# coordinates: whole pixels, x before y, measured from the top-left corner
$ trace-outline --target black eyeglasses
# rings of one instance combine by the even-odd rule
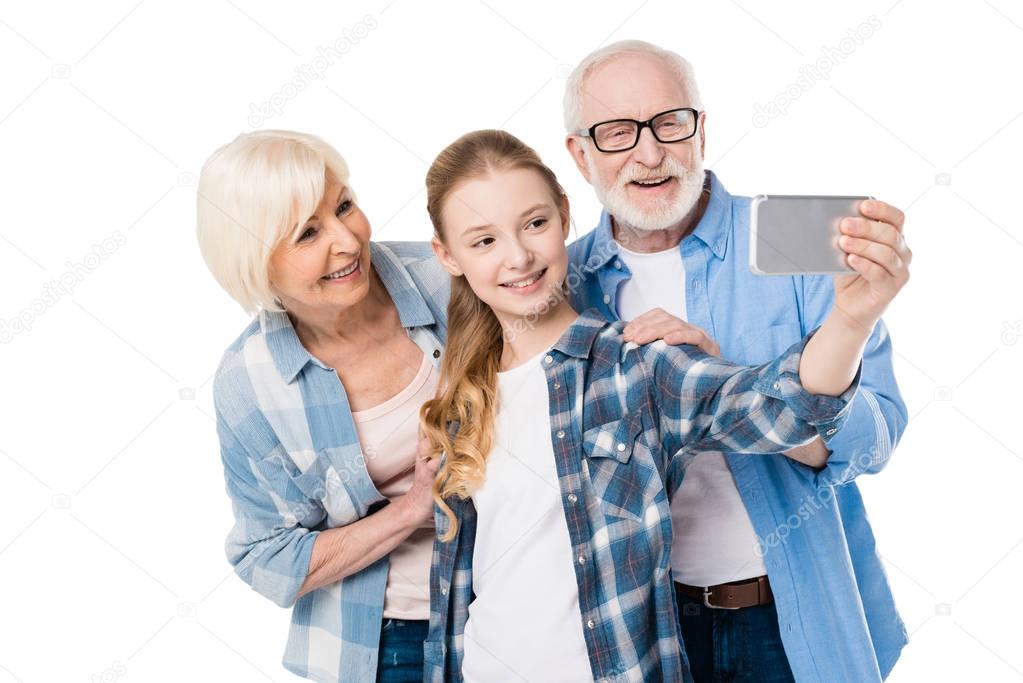
[[[677,108],[660,113],[645,122],[631,119],[618,119],[600,122],[585,130],[577,131],[577,135],[590,137],[598,150],[607,153],[623,152],[633,149],[638,143],[643,128],[649,127],[655,139],[662,143],[672,143],[684,141],[694,136],[697,130],[699,111],[692,108]]]

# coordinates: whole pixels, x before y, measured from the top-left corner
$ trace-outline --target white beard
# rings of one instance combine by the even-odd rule
[[[705,174],[701,159],[697,159],[691,171],[671,156],[665,156],[662,162],[656,169],[648,170],[636,164],[623,168],[610,188],[605,187],[595,165],[592,156],[588,154],[586,158],[591,177],[597,181],[593,186],[599,201],[610,215],[619,223],[637,230],[646,231],[663,230],[679,223],[692,211],[699,201],[704,188]],[[627,185],[634,180],[672,175],[679,181],[679,188],[673,198],[669,198],[648,209],[643,209],[632,204],[627,195]]]

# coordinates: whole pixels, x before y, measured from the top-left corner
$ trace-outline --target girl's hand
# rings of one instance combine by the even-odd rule
[[[720,347],[705,331],[678,318],[659,308],[654,308],[639,316],[627,324],[623,331],[623,339],[628,342],[644,345],[662,338],[670,345],[690,344],[696,346],[709,355],[720,356]]]
[[[842,234],[838,244],[846,254],[847,264],[857,272],[853,275],[834,276],[835,300],[832,315],[836,316],[848,327],[866,338],[889,304],[908,281],[912,253],[903,237],[904,213],[895,207],[877,200],[864,200],[859,207],[861,217],[847,217],[839,224]]]

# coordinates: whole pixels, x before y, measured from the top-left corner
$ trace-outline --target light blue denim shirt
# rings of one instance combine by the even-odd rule
[[[869,682],[886,678],[907,641],[855,480],[859,474],[877,472],[885,466],[905,427],[908,416],[893,375],[891,341],[883,322],[877,323],[864,354],[860,388],[843,428],[827,442],[832,453],[826,466],[818,472],[782,455],[725,455],[761,545],[778,612],[780,633],[794,676],[799,683]],[[708,208],[693,232],[679,246],[686,274],[685,297],[688,322],[704,329],[719,343],[724,359],[744,364],[759,364],[774,358],[824,321],[834,299],[832,278],[817,276],[756,276],[748,267],[749,198],[730,195],[713,173],[709,173],[711,192]],[[594,306],[610,320],[618,319],[616,304],[619,285],[631,276],[626,264],[619,259],[606,211],[596,229],[570,246],[571,265],[568,278],[573,304],[580,311]]]
[[[293,673],[323,683],[375,680],[388,562],[386,556],[357,573],[295,599],[308,571],[314,540],[321,530],[344,526],[368,515],[372,507],[385,500],[369,477],[345,390],[334,371],[309,353],[301,343],[286,313],[262,311],[226,351],[214,379],[214,400],[227,492],[231,499],[235,522],[226,542],[226,553],[237,574],[251,587],[280,606],[293,608],[283,666]],[[436,260],[428,243],[371,243],[371,261],[395,305],[408,335],[437,366],[446,334],[446,309],[451,279]]]

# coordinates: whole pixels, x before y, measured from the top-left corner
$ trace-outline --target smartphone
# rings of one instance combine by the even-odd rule
[[[838,245],[840,220],[846,216],[860,216],[858,208],[861,201],[873,198],[868,196],[759,195],[753,198],[750,211],[750,268],[753,273],[761,275],[822,274],[846,274],[854,272],[846,263],[845,254]]]

